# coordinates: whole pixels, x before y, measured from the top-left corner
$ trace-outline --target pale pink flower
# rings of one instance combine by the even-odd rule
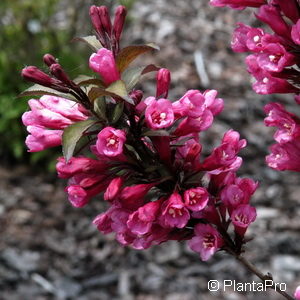
[[[195,236],[188,242],[190,248],[194,251],[199,253],[200,254],[200,258],[204,261],[206,261],[212,257],[216,251],[217,251],[222,247],[223,243],[223,241],[219,233],[215,228],[210,225],[206,224],[197,224],[194,229]]]
[[[187,223],[190,218],[190,215],[187,208],[185,206],[180,195],[176,192],[174,192],[169,198],[169,199],[164,202],[162,206],[162,212],[160,218],[160,222],[161,226],[168,228],[168,227],[172,227],[183,228]]]

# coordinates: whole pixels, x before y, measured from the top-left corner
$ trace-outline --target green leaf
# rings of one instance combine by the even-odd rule
[[[102,48],[102,46],[101,44],[96,37],[97,36],[92,35],[91,36],[81,37],[77,37],[72,40],[73,41],[80,41],[86,43],[90,48],[96,52],[101,48]]]
[[[124,106],[124,102],[119,102],[119,103],[115,105],[112,115],[112,122],[113,124],[117,122],[121,116],[123,112]]]
[[[37,84],[35,84],[24,91],[17,96],[20,97],[29,96],[33,96],[50,95],[60,97],[75,101],[77,101],[77,100],[73,95],[65,93],[59,92],[51,88],[45,87],[41,85]]]
[[[125,70],[122,75],[122,79],[125,83],[127,90],[127,91],[131,91],[139,81],[142,75],[143,75],[150,72],[157,71],[160,69],[160,68],[152,64],[149,65],[145,67],[135,67],[128,69]]]
[[[91,84],[103,87],[104,85],[102,80],[100,79],[89,76],[84,75],[80,75],[73,80],[76,84],[80,86],[89,85]]]
[[[94,102],[94,109],[98,116],[103,119],[106,120],[106,102],[105,97],[101,97],[97,98]]]
[[[131,62],[135,60],[140,55],[153,50],[159,50],[159,47],[153,43],[148,43],[150,44],[142,45],[134,45],[123,48],[117,56],[116,61],[118,69],[121,73],[129,66]]]
[[[110,97],[119,99],[127,101],[129,103],[134,105],[133,101],[128,95],[125,84],[122,80],[119,80],[114,82],[106,89],[96,87],[90,88],[92,89],[88,92],[88,96],[91,102],[92,102],[97,98],[103,96],[110,96]]]
[[[63,154],[66,161],[67,161],[72,157],[77,143],[82,136],[83,133],[95,123],[95,120],[89,119],[87,120],[81,121],[73,124],[64,129],[62,140],[62,144]]]
[[[143,136],[170,136],[170,133],[168,131],[164,130],[150,130],[145,132],[144,131]]]

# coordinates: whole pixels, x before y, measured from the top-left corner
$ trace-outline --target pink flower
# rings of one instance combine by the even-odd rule
[[[61,145],[62,141],[62,137],[63,131],[61,130],[48,130],[43,127],[39,126],[27,126],[27,130],[30,134],[26,137],[25,143],[29,150],[27,151],[32,152],[38,152],[46,149],[51,147],[55,147]]]
[[[266,161],[269,167],[280,171],[289,170],[293,171],[300,172],[300,159],[299,161],[300,153],[300,141],[298,140],[292,140],[294,141],[284,143],[282,144],[275,144],[270,147],[271,154],[266,157]]]
[[[223,243],[223,241],[220,235],[216,229],[210,225],[204,224],[197,224],[194,229],[195,236],[189,241],[189,247],[194,251],[199,253],[202,260],[202,261],[206,261],[210,259],[214,254],[216,252],[222,247]]]
[[[253,28],[251,26],[247,34],[247,39],[246,44],[249,50],[255,52],[259,52],[263,50],[263,40],[266,39],[267,34],[264,33],[263,29],[259,28]]]
[[[22,116],[22,121],[30,134],[26,139],[25,143],[28,147],[30,152],[34,152],[41,151],[48,148],[61,145],[62,129],[63,129],[77,121],[88,119],[88,112],[79,104],[63,98],[46,95],[37,100],[38,99],[32,99],[28,101],[31,111],[25,112]],[[54,130],[47,130],[49,129],[56,129]]]
[[[156,101],[152,101],[150,105],[146,107],[145,114],[145,119],[148,127],[154,129],[159,129],[166,128],[172,125],[174,121],[174,115],[171,102],[169,100],[165,99],[160,99]]]
[[[247,204],[242,204],[244,205],[239,205],[231,214],[231,219],[237,233],[242,236],[244,235],[248,227],[251,223],[255,221],[256,217],[256,209],[253,207]]]
[[[300,119],[297,118],[297,116],[285,110],[284,106],[279,103],[270,103],[265,106],[264,110],[267,116],[264,121],[266,126],[274,126],[278,128],[274,136],[275,140],[280,143],[290,141],[296,137],[300,136]]]
[[[59,157],[58,162],[56,166],[57,173],[60,178],[69,178],[75,175],[83,173],[102,173],[107,169],[107,165],[105,162],[85,157],[73,157],[66,163],[65,159],[63,157]]]
[[[172,103],[173,110],[176,117],[183,117],[187,116],[195,118],[200,117],[203,113],[206,107],[204,106],[205,98],[202,93],[201,93],[197,90],[190,90],[185,93],[181,99]]]
[[[71,185],[66,188],[66,192],[68,193],[68,199],[74,207],[81,207],[87,204],[89,197],[87,196],[87,192],[79,185]]]
[[[109,201],[111,201],[116,198],[116,196],[120,193],[121,187],[124,181],[125,180],[121,177],[117,177],[113,179],[112,179],[107,188],[104,194],[104,200]]]
[[[293,55],[288,52],[287,51],[284,47],[284,46],[279,43],[268,43],[264,48],[262,52],[263,53],[258,54],[257,59],[258,65],[263,69],[267,71],[277,72],[281,72],[285,67],[293,65],[295,63],[295,59]]]
[[[179,136],[186,136],[186,135],[198,133],[198,132],[207,130],[212,124],[213,122],[213,115],[211,111],[207,109],[205,109],[202,115],[196,118],[194,118],[188,117],[182,120],[174,132],[174,135]]]
[[[300,300],[300,286],[298,286],[295,291],[294,294],[295,300]]]
[[[219,174],[223,172],[233,171],[237,170],[240,166],[242,162],[241,158],[236,155],[240,150],[246,146],[246,140],[240,140],[240,136],[238,132],[230,130],[224,134],[221,145],[213,150],[212,154],[205,159],[202,165],[202,168],[210,173],[215,175]]]
[[[106,127],[100,131],[97,137],[96,148],[99,154],[104,156],[111,157],[115,157],[122,154],[123,152],[123,147],[126,139],[126,135],[125,131],[116,129],[112,127]]]
[[[144,204],[144,198],[151,188],[157,184],[155,183],[151,183],[149,184],[138,184],[131,186],[124,187],[120,195],[120,201],[123,207],[131,209],[136,209],[142,205]]]
[[[208,193],[206,189],[201,187],[196,187],[198,188],[192,188],[184,192],[184,199],[186,207],[193,211],[199,211],[203,209],[207,204],[209,199],[209,197]]]
[[[132,233],[139,235],[141,235],[145,234],[149,232],[152,226],[153,222],[156,218],[161,205],[161,201],[154,201],[146,204],[130,215],[127,224]]]
[[[114,57],[111,51],[106,49],[107,48],[101,48],[97,53],[93,53],[90,58],[89,61],[89,65],[92,70],[100,75],[105,83],[108,85],[120,79],[120,75],[118,70],[116,64]]]
[[[181,196],[176,192],[174,192],[169,198],[168,200],[163,203],[162,208],[162,213],[160,217],[160,222],[161,226],[168,228],[168,227],[172,227],[183,228],[187,223],[190,218],[190,215],[182,200]]]
[[[256,93],[261,94],[284,93],[294,93],[300,90],[283,79],[274,77],[268,72],[259,67],[257,60],[257,55],[249,55],[246,59],[247,68],[248,72],[252,74],[255,77],[257,81],[253,84],[253,88]]]
[[[244,203],[244,194],[243,190],[238,187],[240,186],[234,185],[227,185],[222,191],[220,196],[222,201],[225,205],[226,206],[230,208],[234,208],[238,206],[243,203]]]
[[[251,27],[246,25],[242,23],[237,23],[238,26],[234,31],[231,42],[231,46],[234,52],[246,52],[249,50],[247,45],[248,35],[247,35]]]

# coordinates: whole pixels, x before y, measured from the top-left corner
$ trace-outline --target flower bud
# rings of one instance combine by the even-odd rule
[[[50,66],[50,72],[59,80],[64,83],[68,85],[72,85],[72,83],[68,76],[59,63],[55,63]]]
[[[102,32],[102,27],[98,10],[97,6],[94,5],[90,7],[89,13],[91,20],[92,23],[95,30],[100,33]]]
[[[104,82],[108,85],[117,80],[120,79],[120,75],[118,70],[116,64],[114,57],[111,51],[104,48],[101,48],[97,53],[93,53],[91,56],[89,60],[89,65],[92,70],[100,74]]]
[[[294,294],[295,300],[300,300],[300,287],[299,285],[296,289]]]
[[[22,77],[27,80],[44,86],[49,87],[56,83],[56,81],[48,75],[36,67],[34,66],[31,66],[24,68],[21,73]]]
[[[56,64],[57,62],[57,61],[54,56],[53,56],[50,54],[46,54],[43,56],[43,60],[45,64],[49,67],[53,64]]]
[[[157,85],[156,98],[167,98],[170,84],[170,79],[171,79],[169,70],[164,68],[161,68],[157,73]]]
[[[100,20],[101,23],[104,30],[108,35],[109,36],[111,35],[112,27],[112,26],[109,13],[107,7],[105,6],[101,6],[96,9],[98,9],[98,13]]]
[[[125,20],[127,12],[126,8],[123,6],[118,6],[115,13],[115,17],[113,27],[113,33],[115,37],[116,41],[119,41],[122,33]]]

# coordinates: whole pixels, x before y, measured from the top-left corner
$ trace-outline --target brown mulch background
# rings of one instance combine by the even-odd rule
[[[212,280],[234,279],[238,282],[257,280],[232,258],[223,253],[218,253],[208,262],[201,262],[196,253],[189,250],[185,243],[171,242],[143,251],[120,247],[111,235],[103,236],[91,225],[91,220],[104,208],[98,198],[82,210],[73,208],[66,199],[63,183],[47,172],[39,173],[25,166],[0,167],[0,300],[36,300],[53,299],[104,300],[109,299],[164,300],[259,299],[281,299],[272,290],[265,293],[240,293],[233,291],[210,293],[207,288],[207,281]],[[225,108],[203,140],[205,153],[218,144],[224,132],[230,128],[239,130],[242,136],[248,140],[248,147],[241,152],[245,162],[239,175],[252,177],[260,182],[260,186],[252,201],[258,211],[258,218],[249,231],[249,236],[254,238],[247,246],[246,256],[265,272],[271,272],[277,281],[286,283],[291,293],[300,282],[300,196],[299,177],[297,173],[273,171],[265,165],[264,158],[271,143],[273,130],[263,126],[263,105],[269,101],[281,101],[295,111],[292,97],[282,96],[258,96],[251,89],[251,81],[243,63],[244,55],[233,53],[230,48],[231,33],[237,21],[256,25],[250,17],[251,11],[235,11],[210,7],[207,1],[195,0],[185,1],[139,0],[130,13],[130,20],[123,41],[127,44],[153,41],[160,45],[162,51],[143,57],[139,63],[154,63],[172,69],[172,88],[169,99],[177,99],[188,89],[217,89],[225,102]],[[141,84],[148,95],[155,93],[154,82],[152,79]],[[197,73],[194,56],[203,58],[204,67]]]

